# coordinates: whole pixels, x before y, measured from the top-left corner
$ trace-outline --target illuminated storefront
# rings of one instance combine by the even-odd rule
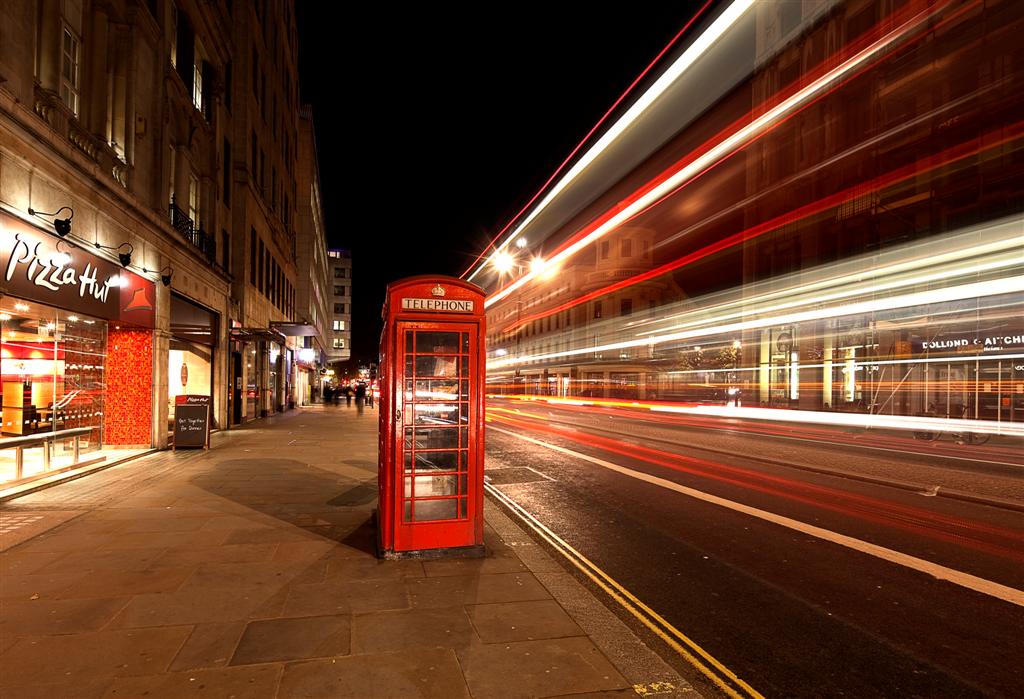
[[[170,306],[170,327],[171,335],[168,354],[168,430],[171,431],[173,422],[173,407],[176,396],[189,394],[213,396],[214,357],[218,334],[218,314],[172,292]],[[214,427],[219,427],[214,416]]]
[[[38,440],[23,450],[19,467],[16,449],[0,447],[0,483],[28,479],[72,465],[75,448],[72,440],[62,438],[67,431],[76,431],[79,461],[101,460],[134,449],[149,449],[152,445],[153,338],[155,294],[154,283],[70,243],[38,230],[9,215],[0,213],[0,377],[2,381],[2,438],[54,435],[52,440]]]

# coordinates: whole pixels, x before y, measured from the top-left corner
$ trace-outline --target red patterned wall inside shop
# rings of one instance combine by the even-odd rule
[[[153,352],[153,332],[148,330],[118,329],[111,326],[108,332],[106,367],[106,396],[104,412],[104,443],[110,445],[151,445]]]

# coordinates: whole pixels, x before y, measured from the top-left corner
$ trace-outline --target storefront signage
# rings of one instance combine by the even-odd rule
[[[980,337],[958,337],[938,340],[924,341],[920,343],[921,351],[925,352],[934,351],[956,351],[964,349],[970,349],[986,351],[1000,350],[1006,348],[1024,346],[1024,335],[1019,334],[1015,335],[1006,334]]]
[[[0,292],[108,320],[119,321],[143,327],[154,327],[155,283],[65,241],[57,249],[58,238],[36,229],[8,214],[0,213]]]
[[[402,298],[402,310],[409,310],[443,312],[470,313],[474,312],[474,300],[468,300],[415,298]]]
[[[180,447],[209,448],[209,428],[210,396],[198,395],[179,395],[175,397],[174,422],[174,450]]]

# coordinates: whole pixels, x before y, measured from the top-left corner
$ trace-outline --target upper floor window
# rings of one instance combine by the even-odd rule
[[[346,286],[339,286],[335,285],[334,288],[334,296],[346,296]]]
[[[63,30],[60,95],[65,104],[69,107],[76,117],[79,115],[80,101],[80,69],[81,43],[78,37],[66,23]]]
[[[345,349],[345,339],[341,338],[333,338],[333,349]]]
[[[200,190],[199,181],[196,176],[190,173],[189,178],[189,217],[197,229],[201,227],[199,219],[200,211]]]
[[[192,97],[194,105],[201,113],[203,110],[203,87],[202,62],[199,58],[199,52],[197,46],[196,56],[196,60],[193,66],[193,76]]]
[[[346,268],[336,267],[334,270],[334,277],[339,279],[346,278],[346,272],[347,272]]]
[[[346,328],[346,322],[343,320],[334,320],[332,326],[334,331],[344,331]]]

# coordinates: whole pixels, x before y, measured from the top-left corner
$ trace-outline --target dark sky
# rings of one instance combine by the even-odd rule
[[[495,4],[478,14],[434,5],[404,8],[389,2],[351,12],[351,4],[298,0],[302,102],[313,104],[328,243],[353,252],[353,358],[365,361],[375,359],[380,330],[379,317],[387,282],[416,274],[461,274],[490,238],[519,210],[610,106],[703,3],[689,2],[627,4],[613,12],[594,12],[590,3],[516,3],[500,10]]]

